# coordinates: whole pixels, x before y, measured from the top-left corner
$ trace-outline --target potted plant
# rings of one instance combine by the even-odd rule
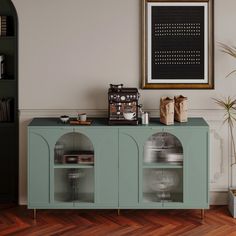
[[[232,168],[236,163],[236,151],[234,135],[233,131],[234,127],[234,123],[236,122],[236,99],[233,98],[229,96],[228,97],[221,99],[217,99],[213,98],[216,103],[217,104],[222,108],[223,108],[225,112],[224,117],[223,124],[227,123],[228,125],[232,150],[231,169],[231,174],[232,172]],[[232,184],[231,182],[229,190],[228,205],[229,210],[234,218],[236,218],[236,188],[233,188]],[[220,43],[221,50],[222,52],[227,54],[236,59],[236,47],[227,45],[222,43]],[[232,71],[225,77],[228,77],[233,74],[236,73],[236,69]]]
[[[236,59],[236,47],[234,46],[229,46],[223,43],[219,43],[219,45],[221,48],[221,50],[222,52],[227,54]],[[233,74],[236,73],[236,69],[235,69],[232,71],[227,75],[225,76],[228,77]]]

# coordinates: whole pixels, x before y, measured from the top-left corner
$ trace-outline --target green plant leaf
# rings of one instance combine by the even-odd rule
[[[236,69],[232,71],[227,75],[226,74],[226,78],[227,78],[231,75],[235,73],[236,73]]]

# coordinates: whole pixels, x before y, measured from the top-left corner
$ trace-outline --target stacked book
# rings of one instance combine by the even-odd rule
[[[7,16],[0,16],[0,36],[7,36]]]
[[[11,98],[1,98],[0,101],[0,122],[11,122],[13,119],[13,99]]]

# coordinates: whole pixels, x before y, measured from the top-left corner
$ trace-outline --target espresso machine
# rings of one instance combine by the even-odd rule
[[[138,89],[136,88],[127,88],[123,87],[123,84],[120,84],[116,85],[110,84],[110,87],[108,91],[108,124],[111,125],[138,125],[138,116],[139,106],[138,101],[140,94],[139,96]]]

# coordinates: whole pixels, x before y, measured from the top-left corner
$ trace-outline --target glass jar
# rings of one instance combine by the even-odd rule
[[[142,124],[147,125],[149,124],[149,113],[147,112],[142,112],[142,117],[141,115],[142,120]]]

